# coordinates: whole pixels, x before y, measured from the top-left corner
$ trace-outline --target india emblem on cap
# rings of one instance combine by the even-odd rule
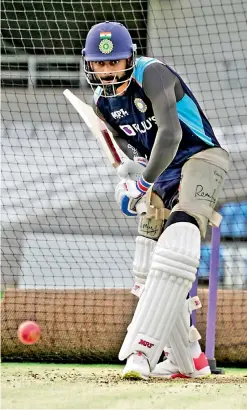
[[[111,41],[111,37],[112,33],[110,32],[101,32],[100,34],[100,38],[101,40],[99,44],[99,50],[104,54],[108,54],[112,52],[114,45],[113,47],[113,42]]]

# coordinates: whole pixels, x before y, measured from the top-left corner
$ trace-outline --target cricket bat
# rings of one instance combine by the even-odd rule
[[[117,152],[112,139],[112,135],[102,120],[99,119],[90,106],[82,101],[69,90],[67,88],[63,93],[67,99],[75,109],[84,121],[89,129],[96,138],[100,143],[112,166],[116,168],[121,164],[121,159]]]

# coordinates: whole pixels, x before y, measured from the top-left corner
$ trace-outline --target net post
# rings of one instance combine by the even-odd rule
[[[206,347],[205,352],[208,359],[209,364],[212,374],[222,374],[225,372],[223,370],[216,367],[215,350],[216,321],[217,305],[217,298],[218,276],[219,263],[220,253],[220,227],[212,227],[211,251],[210,266],[209,279],[208,302],[207,320],[206,329]]]

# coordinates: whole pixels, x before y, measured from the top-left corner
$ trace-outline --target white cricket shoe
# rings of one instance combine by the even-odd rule
[[[147,380],[150,374],[150,370],[149,363],[145,355],[141,352],[138,352],[131,354],[128,358],[125,366],[123,372],[122,377],[125,379],[142,379]]]
[[[210,375],[211,371],[209,366],[208,361],[204,353],[201,353],[197,359],[193,359],[196,370],[192,373],[188,374],[184,374],[180,373],[177,365],[172,362],[172,354],[169,354],[169,359],[167,359],[162,362],[158,363],[154,369],[149,376],[155,377],[176,379],[174,378],[195,378],[206,377]]]

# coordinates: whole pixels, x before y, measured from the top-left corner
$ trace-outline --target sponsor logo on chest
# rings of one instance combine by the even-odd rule
[[[122,109],[119,110],[111,112],[111,116],[115,119],[118,119],[128,116],[129,114],[126,110]]]
[[[119,125],[119,127],[125,134],[129,136],[133,136],[137,134],[138,133],[144,134],[145,133],[152,128],[155,123],[156,125],[156,121],[155,116],[152,116],[143,121],[142,120],[140,124],[135,123],[133,124]]]

